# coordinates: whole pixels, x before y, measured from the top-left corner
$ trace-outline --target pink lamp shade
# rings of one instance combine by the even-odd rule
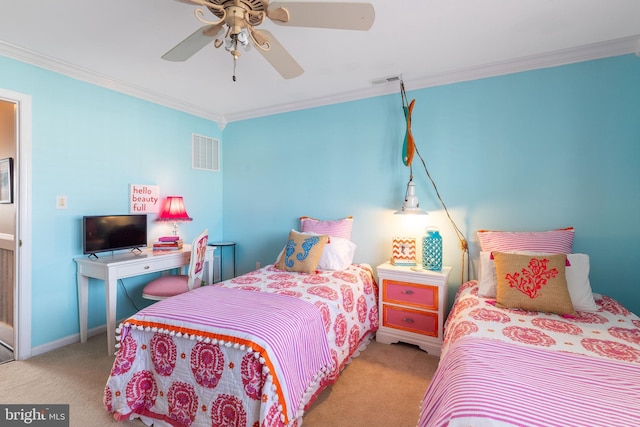
[[[184,205],[183,196],[168,196],[165,200],[158,216],[157,221],[175,221],[173,222],[182,221],[192,221],[192,220],[187,213]]]
[[[187,214],[182,196],[167,196],[161,208],[157,221],[173,222],[173,229],[172,234],[177,237],[178,234],[178,222],[185,222],[192,221],[192,218]]]

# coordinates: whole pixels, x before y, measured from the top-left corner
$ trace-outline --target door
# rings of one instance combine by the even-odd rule
[[[31,190],[31,96],[25,95],[0,88],[0,160],[11,158],[12,164],[12,173],[0,175],[5,185],[0,202],[0,340],[8,347],[12,349],[14,358],[21,360],[31,357]],[[6,180],[12,192],[12,197],[6,197]]]
[[[0,100],[0,161],[2,161],[2,173],[0,177],[0,184],[2,188],[0,208],[0,345],[0,362],[13,358],[14,336],[14,290],[16,285],[15,274],[15,261],[16,211],[13,196],[15,192],[13,176],[13,164],[16,160],[17,148],[17,110],[15,102]]]

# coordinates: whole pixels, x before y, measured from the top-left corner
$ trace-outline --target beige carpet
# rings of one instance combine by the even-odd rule
[[[304,417],[304,427],[415,427],[418,419],[420,401],[437,366],[438,358],[431,356],[415,347],[403,344],[385,345],[373,341],[343,372],[337,382],[322,393]],[[0,403],[49,404],[70,404],[70,427],[132,426],[141,427],[142,423],[138,420],[117,423],[102,407],[102,393],[114,359],[106,355],[106,335],[100,335],[90,339],[86,344],[77,343],[24,361],[15,361],[0,365]]]

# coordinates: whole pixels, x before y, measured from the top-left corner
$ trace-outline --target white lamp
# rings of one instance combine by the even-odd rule
[[[420,208],[418,199],[415,193],[415,185],[411,176],[408,183],[405,195],[404,202],[401,209],[395,212],[394,214],[411,215],[428,215],[428,213]]]

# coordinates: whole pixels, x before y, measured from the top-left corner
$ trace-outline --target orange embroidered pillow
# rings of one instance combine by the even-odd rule
[[[575,315],[575,311],[568,291],[565,273],[566,259],[566,254],[542,255],[526,255],[497,252],[493,252],[497,275],[498,283],[496,299],[496,306],[503,308],[511,308],[552,313],[563,315]]]

